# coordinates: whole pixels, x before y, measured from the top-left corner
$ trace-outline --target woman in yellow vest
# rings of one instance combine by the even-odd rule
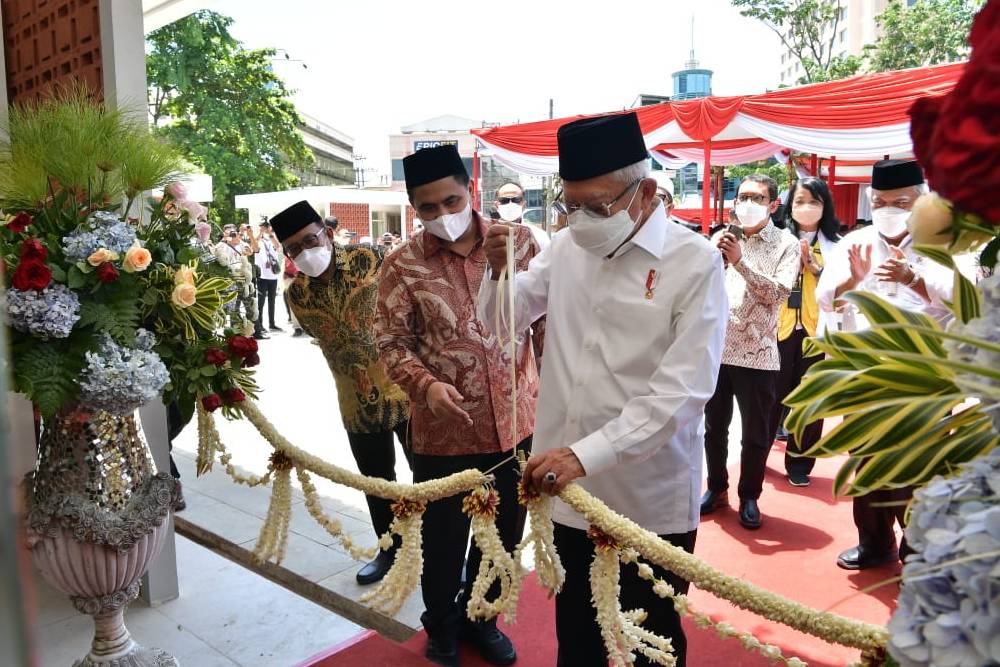
[[[779,313],[778,328],[778,348],[781,364],[776,382],[777,400],[771,422],[776,434],[784,409],[782,401],[798,384],[808,368],[821,359],[822,355],[803,357],[803,341],[808,337],[819,336],[825,331],[829,315],[818,308],[815,291],[825,261],[840,238],[840,224],[836,217],[832,198],[828,185],[822,180],[812,176],[798,180],[792,187],[784,206],[787,229],[799,239],[801,254],[801,270],[795,287]],[[823,425],[820,419],[806,428],[802,442],[797,442],[793,434],[787,436],[785,467],[789,482],[794,486],[808,486],[815,461],[812,457],[791,456],[810,449],[821,438]]]

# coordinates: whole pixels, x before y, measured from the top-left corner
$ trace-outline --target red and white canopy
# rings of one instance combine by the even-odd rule
[[[844,160],[875,160],[886,156],[910,156],[912,151],[907,110],[920,97],[945,94],[952,89],[963,71],[965,62],[938,66],[858,76],[841,80],[789,88],[758,95],[703,98],[636,108],[646,143],[655,158],[676,164],[707,161],[714,165],[736,164],[763,159],[785,149]],[[537,175],[551,175],[558,170],[556,134],[558,127],[578,117],[472,130],[496,159],[519,172]]]

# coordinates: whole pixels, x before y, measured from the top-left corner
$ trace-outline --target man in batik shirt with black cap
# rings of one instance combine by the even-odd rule
[[[546,352],[537,413],[535,454],[528,462],[524,478],[542,493],[556,494],[574,480],[617,512],[689,553],[695,548],[702,455],[702,411],[716,384],[727,318],[727,304],[721,257],[705,238],[669,221],[666,210],[656,196],[657,182],[650,177],[647,151],[636,113],[577,120],[558,128],[559,170],[564,183],[562,206],[568,213],[568,231],[555,235],[550,246],[516,277],[516,327],[523,332],[538,316],[547,315]],[[608,658],[592,602],[589,571],[596,550],[585,518],[558,499],[553,509],[554,541],[567,575],[555,602],[559,667],[606,667]],[[633,565],[621,569],[621,608],[646,610],[648,617],[641,627],[671,640],[678,667],[686,663],[686,640],[672,600],[659,598]],[[480,315],[490,327],[498,296],[496,277],[506,265],[505,242],[510,228],[495,226],[489,232],[486,249],[492,271],[479,292]],[[655,566],[654,573],[683,595],[689,583]],[[638,655],[635,665],[649,665],[648,657]]]
[[[524,518],[516,499],[518,465],[512,457],[514,446],[528,450],[533,426],[538,376],[529,338],[518,344],[514,361],[476,315],[476,298],[487,265],[482,243],[490,224],[472,206],[470,179],[455,145],[420,150],[402,160],[409,199],[425,228],[386,258],[382,271],[377,321],[378,345],[391,378],[407,392],[411,401],[412,463],[415,483],[435,479],[470,468],[492,470],[500,500],[497,524],[504,547],[511,552],[519,540]],[[422,593],[426,609],[421,619],[428,636],[427,657],[440,665],[458,665],[458,635],[476,644],[484,658],[493,664],[510,665],[517,657],[509,639],[496,626],[496,621],[473,623],[467,619],[465,597],[456,602],[469,535],[470,519],[461,511],[462,495],[431,502],[424,516]],[[515,241],[516,263],[522,271],[539,250],[529,229],[518,224]],[[482,556],[477,546],[468,550],[467,579],[470,585],[476,576]],[[512,362],[517,366],[517,386],[512,388],[509,369]],[[517,430],[513,431],[512,394],[517,402]]]
[[[408,401],[402,390],[388,378],[375,346],[373,327],[378,286],[378,273],[383,257],[382,250],[362,245],[342,247],[332,241],[334,233],[307,201],[300,201],[270,219],[272,227],[285,253],[301,271],[286,290],[288,303],[301,328],[313,337],[325,356],[336,383],[341,415],[355,461],[361,474],[395,480],[395,457],[394,432],[406,450]],[[365,565],[356,575],[358,583],[364,585],[380,581],[392,565],[396,546],[387,550],[381,550],[375,560]],[[379,537],[387,532],[393,519],[389,500],[366,495],[374,530]],[[324,415],[316,414],[316,420],[323,423]]]

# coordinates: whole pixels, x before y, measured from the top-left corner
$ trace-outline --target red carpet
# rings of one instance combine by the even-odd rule
[[[783,470],[783,448],[777,445],[772,452],[761,507],[765,522],[759,531],[746,531],[738,523],[736,510],[723,511],[705,518],[699,529],[696,553],[708,562],[736,576],[812,606],[872,622],[883,623],[888,619],[898,589],[894,583],[867,594],[851,594],[899,573],[896,564],[853,574],[838,568],[834,562],[839,552],[856,544],[850,500],[833,501],[831,485],[840,460],[818,460],[811,487],[797,489],[787,484]],[[691,590],[693,604],[717,620],[724,620],[741,630],[751,630],[760,640],[779,645],[787,657],[794,655],[817,667],[838,667],[857,659],[857,651],[832,645],[769,622],[700,591]],[[555,663],[554,606],[532,576],[523,589],[516,626],[501,626],[510,635],[519,651],[518,667],[552,667]],[[314,664],[323,666],[388,665],[395,667],[427,665],[422,656],[426,638],[421,632],[403,645],[412,653],[374,635],[345,651]],[[736,639],[721,640],[715,633],[685,624],[689,641],[688,664],[692,667],[757,667],[771,664],[761,656],[745,651]],[[461,664],[466,667],[485,667],[486,663],[465,647]]]

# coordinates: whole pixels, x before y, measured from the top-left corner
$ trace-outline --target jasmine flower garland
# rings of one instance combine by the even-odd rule
[[[149,349],[129,348],[119,345],[105,333],[98,351],[85,353],[86,364],[80,380],[80,401],[89,407],[120,415],[127,415],[159,395],[169,380],[169,373],[159,356]],[[153,334],[141,329],[137,333],[137,341],[144,346],[151,346],[150,339]]]
[[[71,263],[83,262],[93,253],[99,249],[103,248],[123,255],[132,246],[137,237],[133,226],[119,219],[116,214],[104,211],[99,211],[94,213],[88,218],[87,222],[72,233],[63,238],[63,251],[67,261]]]
[[[22,291],[12,288],[7,293],[7,310],[8,322],[14,329],[34,336],[43,340],[68,337],[74,325],[80,318],[79,311],[80,303],[76,294],[65,285],[54,283],[40,292],[33,290]]]
[[[926,487],[917,490],[906,532],[908,542],[917,551],[905,563],[897,609],[889,623],[890,636],[889,653],[904,667],[921,667],[927,665],[977,666],[1000,663],[1000,504],[997,500],[1000,489],[1000,450],[995,450],[987,456],[964,465],[960,474],[951,478],[936,477]]]

